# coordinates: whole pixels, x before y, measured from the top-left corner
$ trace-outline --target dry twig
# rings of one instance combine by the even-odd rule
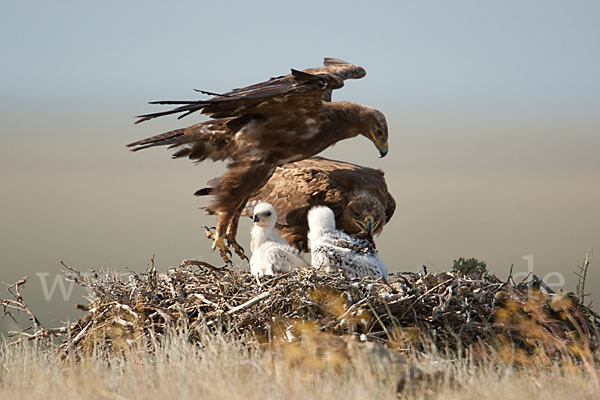
[[[290,329],[302,330],[308,327],[341,335],[363,336],[371,340],[405,348],[404,344],[396,343],[399,336],[410,334],[412,346],[424,350],[433,343],[438,349],[463,349],[482,342],[487,344],[504,343],[534,353],[536,346],[542,346],[548,354],[577,358],[577,346],[585,345],[587,354],[595,354],[600,349],[600,324],[597,314],[580,302],[578,297],[552,292],[543,281],[535,276],[523,283],[503,282],[489,274],[472,277],[447,272],[437,273],[400,273],[391,275],[389,284],[369,279],[353,280],[312,269],[301,270],[266,279],[258,286],[251,273],[227,268],[216,268],[198,263],[192,268],[172,268],[166,273],[159,273],[152,267],[143,274],[82,273],[62,263],[71,279],[91,290],[94,295],[82,309],[87,310],[78,322],[70,326],[49,330],[44,328],[23,301],[19,288],[26,282],[25,278],[10,286],[13,299],[2,301],[7,316],[12,311],[26,312],[33,322],[25,335],[29,338],[46,338],[52,335],[61,335],[65,351],[91,349],[98,345],[114,350],[140,342],[152,347],[159,343],[165,332],[175,327],[187,327],[193,341],[199,326],[208,326],[243,340],[252,335],[278,341],[275,326],[282,323]]]

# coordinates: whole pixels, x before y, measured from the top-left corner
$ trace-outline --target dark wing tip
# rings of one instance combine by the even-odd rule
[[[136,125],[142,122],[165,115],[168,115],[172,113],[172,111],[163,111],[165,112],[160,112],[147,114],[139,115],[135,116],[135,118],[139,118],[133,123]]]
[[[142,144],[143,140],[139,140],[137,141],[136,141],[126,144],[126,147],[136,147]],[[135,151],[138,149],[130,149],[130,151]]]
[[[231,95],[220,93],[213,92],[200,89],[192,89],[196,92],[198,92],[207,95],[217,97],[232,97]]]
[[[147,120],[151,119],[152,118],[144,115],[139,115],[141,116],[136,116],[133,118],[138,118],[134,123],[134,125],[136,125]]]
[[[332,65],[337,64],[351,64],[343,60],[335,58],[325,57],[323,63],[324,66]]]
[[[298,70],[292,68],[291,70],[292,76],[296,79],[300,81],[304,81],[317,78],[318,79],[322,79],[318,76],[313,74]]]
[[[136,152],[145,148],[145,147],[142,146],[137,144],[138,143],[129,143],[131,144],[127,144],[126,146],[130,152]]]
[[[353,79],[359,79],[365,76],[366,76],[366,70],[363,68],[359,66],[358,66],[355,72],[355,78]]]
[[[366,76],[366,70],[362,67],[337,58],[325,58],[323,63],[325,67],[331,67],[330,70],[344,80],[349,79],[360,79]]]
[[[148,145],[139,145],[135,143],[132,143],[125,146],[129,147],[133,147],[128,149],[131,152],[136,152],[140,150],[143,150],[154,146],[152,144]]]
[[[195,192],[194,193],[195,196],[204,196],[209,195],[212,193],[213,189],[212,187],[207,187],[200,189]]]

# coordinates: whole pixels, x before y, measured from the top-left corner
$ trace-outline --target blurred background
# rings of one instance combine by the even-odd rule
[[[46,325],[80,316],[73,304],[81,303],[84,292],[60,280],[60,261],[82,270],[105,268],[141,272],[153,256],[161,272],[189,257],[220,264],[216,254],[211,253],[202,225],[215,226],[215,219],[197,209],[206,203],[191,194],[209,179],[224,172],[224,164],[172,159],[163,147],[130,154],[125,143],[198,122],[201,117],[194,115],[179,121],[170,116],[135,126],[133,115],[160,110],[147,100],[199,98],[192,88],[222,92],[299,69],[320,65],[323,57],[337,57],[366,67],[367,76],[334,93],[334,100],[349,100],[376,107],[387,115],[390,131],[390,154],[382,160],[366,138],[347,139],[322,155],[383,169],[398,206],[395,215],[377,240],[380,254],[392,271],[447,270],[459,256],[484,259],[495,274],[505,280],[512,264],[515,273],[533,272],[563,290],[575,290],[575,271],[588,250],[600,248],[600,78],[600,3],[593,1],[452,1],[293,2],[105,1],[98,3],[80,2],[4,1],[0,15],[0,136],[0,281],[11,283],[28,274],[29,281],[23,293]],[[600,303],[600,261],[592,260],[588,281],[589,300]],[[248,246],[250,220],[242,222],[237,237]],[[0,332],[15,328],[7,318],[0,320]],[[0,298],[9,297],[2,287]]]

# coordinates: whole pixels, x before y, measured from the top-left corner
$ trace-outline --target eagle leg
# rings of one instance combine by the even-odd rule
[[[229,223],[227,228],[226,239],[229,246],[233,248],[236,254],[243,260],[249,262],[248,258],[245,254],[244,249],[237,242],[235,238],[237,232],[239,221],[240,215],[243,210],[248,199],[245,199],[241,205],[239,206],[230,222]]]
[[[223,237],[217,234],[212,233],[208,228],[205,233],[206,237],[214,241],[211,247],[213,251],[218,248],[221,258],[228,264],[232,263],[230,258],[231,253],[227,246]]]

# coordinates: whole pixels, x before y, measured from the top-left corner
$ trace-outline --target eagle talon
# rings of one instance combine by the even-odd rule
[[[227,244],[231,247],[232,247],[236,254],[242,259],[248,262],[250,262],[248,258],[245,254],[243,247],[238,244],[235,240],[236,239],[231,239],[227,238]]]
[[[216,236],[208,227],[205,227],[206,231],[205,230],[205,235],[208,239],[215,240]],[[213,249],[214,251],[214,246]]]
[[[207,232],[206,235],[214,240],[211,248],[213,251],[218,248],[221,257],[227,264],[231,264],[231,258],[230,260],[231,253],[226,244],[224,238],[218,236],[212,233],[213,232]],[[210,237],[209,234],[210,233]]]

